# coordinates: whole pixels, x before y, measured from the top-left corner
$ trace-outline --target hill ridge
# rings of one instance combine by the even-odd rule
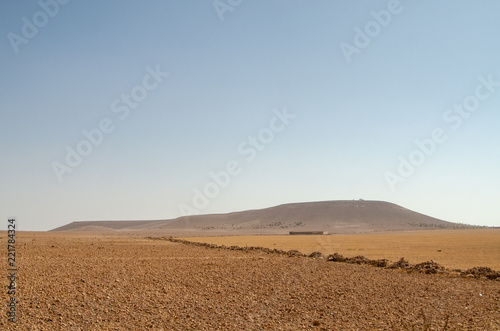
[[[269,234],[285,234],[291,231],[322,231],[330,233],[358,233],[380,231],[467,227],[460,224],[445,221],[410,210],[391,202],[372,200],[334,200],[323,201],[288,203],[266,208],[215,214],[184,216],[173,219],[157,220],[103,221],[75,221],[50,231],[81,231],[97,229],[115,231],[166,231],[215,232],[231,234],[236,233]]]

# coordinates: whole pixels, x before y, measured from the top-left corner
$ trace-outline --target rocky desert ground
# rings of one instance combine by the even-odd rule
[[[347,257],[352,257],[361,255],[370,259],[385,259],[396,261],[403,257],[411,263],[415,264],[432,260],[450,269],[467,269],[480,266],[486,266],[496,270],[500,270],[500,229],[493,229],[480,228],[476,229],[444,230],[394,231],[377,232],[368,234],[310,235],[273,235],[247,236],[243,235],[199,237],[181,237],[185,240],[229,246],[256,246],[289,251],[294,249],[306,254],[318,251],[326,255],[336,252]]]
[[[7,322],[6,305],[2,305],[0,329],[13,330],[173,330],[500,330],[500,281],[480,278],[449,277],[445,275],[432,275],[379,268],[368,265],[329,262],[324,259],[271,254],[260,251],[241,251],[198,246],[134,236],[109,236],[78,233],[21,233],[17,233],[17,321],[15,325]],[[2,270],[6,270],[7,251],[1,250]],[[5,247],[7,235],[2,233],[0,244]],[[4,289],[1,299],[5,304],[8,299]]]

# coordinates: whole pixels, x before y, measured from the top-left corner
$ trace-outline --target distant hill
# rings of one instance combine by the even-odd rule
[[[358,233],[380,231],[409,230],[443,228],[461,228],[466,226],[459,224],[445,221],[421,214],[391,203],[380,201],[348,200],[350,201],[333,201],[298,203],[286,204],[264,209],[243,211],[224,214],[216,214],[189,216],[168,220],[142,221],[77,221],[57,228],[51,231],[131,231],[179,232],[202,233],[237,234],[285,234],[291,231],[324,231],[330,233]]]

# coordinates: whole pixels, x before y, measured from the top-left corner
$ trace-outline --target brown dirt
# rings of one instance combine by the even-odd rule
[[[341,329],[356,330],[390,329],[441,330],[445,329],[500,330],[500,281],[469,278],[451,278],[440,274],[410,273],[364,265],[329,262],[317,255],[313,258],[264,253],[260,251],[235,251],[227,249],[216,249],[134,237],[92,236],[18,233],[18,259],[17,330],[112,330],[139,329],[174,330],[200,329],[215,330],[298,330],[304,329],[331,330]],[[1,306],[0,329],[6,329],[5,305]],[[2,268],[6,271],[6,250],[1,250]],[[6,303],[7,298],[4,290],[0,298]],[[5,236],[1,236],[0,245],[5,246]]]
[[[235,245],[242,246],[257,246],[287,250],[294,249],[306,254],[318,251],[326,255],[336,252],[346,257],[361,255],[371,259],[385,259],[396,261],[403,257],[413,264],[432,260],[446,267],[466,270],[479,266],[489,267],[495,270],[500,270],[500,229],[466,229],[462,230],[429,230],[350,235],[305,235],[291,236],[287,235],[277,236],[230,236],[208,237],[183,237],[183,239],[229,246]]]

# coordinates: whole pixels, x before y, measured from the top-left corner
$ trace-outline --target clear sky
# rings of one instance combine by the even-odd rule
[[[307,1],[303,0],[127,1],[40,0],[42,1],[0,1],[0,229],[7,229],[7,218],[16,216],[20,230],[48,230],[75,220],[172,219],[187,213],[219,213],[274,206],[283,203],[328,200],[385,200],[443,220],[481,225],[500,226],[498,202],[500,158],[500,41],[500,2],[494,0],[476,1]]]

